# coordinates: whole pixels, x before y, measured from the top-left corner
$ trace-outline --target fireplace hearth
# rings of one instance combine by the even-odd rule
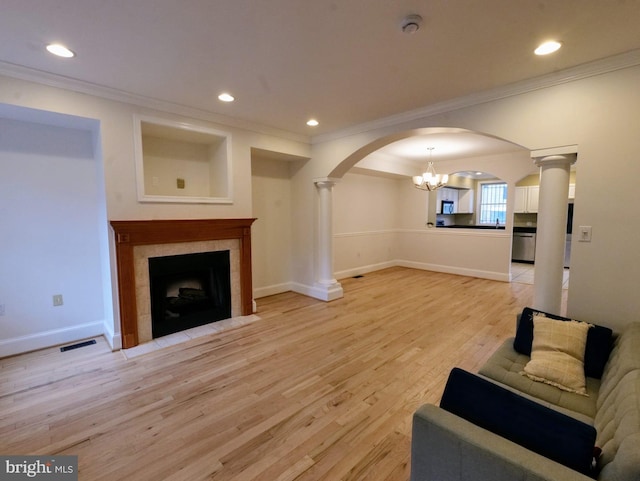
[[[156,338],[231,317],[230,255],[228,250],[207,252],[149,258],[150,299],[151,303],[152,337]]]

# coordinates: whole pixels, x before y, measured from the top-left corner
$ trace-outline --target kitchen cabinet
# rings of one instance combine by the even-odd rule
[[[528,190],[527,187],[515,187],[515,194],[514,213],[525,213],[527,206],[527,194]]]
[[[539,186],[531,186],[528,188],[527,199],[527,212],[532,213],[538,213],[539,191]]]
[[[515,188],[515,198],[514,213],[538,213],[539,186],[524,186]]]
[[[465,214],[469,214],[474,212],[474,204],[475,198],[473,189],[463,189],[458,192],[458,206],[457,213]]]
[[[437,190],[437,204],[436,213],[441,215],[442,211],[442,201],[444,200],[453,202],[453,211],[457,213],[458,203],[458,190],[456,189],[443,187]]]

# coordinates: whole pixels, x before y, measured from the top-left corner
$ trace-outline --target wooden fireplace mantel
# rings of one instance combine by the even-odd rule
[[[138,345],[136,292],[133,250],[135,246],[174,243],[230,239],[240,239],[240,265],[241,307],[242,315],[249,315],[253,312],[251,260],[251,226],[255,219],[208,219],[186,220],[158,220],[110,221],[115,237],[121,332],[123,349]]]

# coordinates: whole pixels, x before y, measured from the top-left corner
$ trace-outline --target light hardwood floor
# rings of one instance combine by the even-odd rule
[[[96,345],[62,353],[54,348],[0,360],[0,454],[78,454],[80,480],[261,480],[270,481],[409,480],[411,415],[424,402],[438,403],[449,370],[456,365],[474,372],[506,337],[513,335],[516,313],[532,302],[533,285],[500,282],[401,268],[393,268],[342,281],[345,297],[327,304],[291,292],[257,300],[260,320],[237,329],[196,339],[128,360],[119,352],[111,353],[101,337]]]

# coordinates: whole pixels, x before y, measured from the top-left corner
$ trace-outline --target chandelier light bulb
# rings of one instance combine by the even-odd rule
[[[429,159],[426,170],[420,175],[411,177],[415,187],[421,190],[433,191],[446,185],[448,181],[448,174],[441,175],[436,173],[431,158],[434,147],[429,147]]]

